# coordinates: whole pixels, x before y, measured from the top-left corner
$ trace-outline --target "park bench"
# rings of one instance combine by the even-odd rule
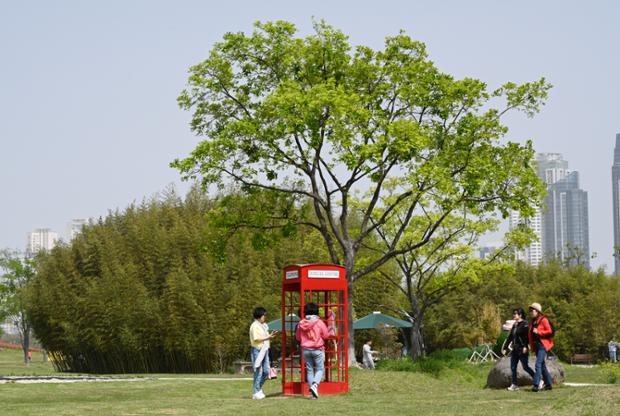
[[[571,365],[574,364],[578,363],[585,364],[591,364],[593,361],[593,355],[591,354],[574,354],[571,358]]]
[[[238,360],[233,362],[234,370],[236,374],[244,374],[253,373],[254,371],[252,366],[252,362]]]

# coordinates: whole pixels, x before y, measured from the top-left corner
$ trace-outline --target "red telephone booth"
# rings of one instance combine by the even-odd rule
[[[303,318],[304,305],[314,301],[319,307],[319,317],[324,320],[330,334],[329,338],[325,340],[325,372],[319,388],[319,394],[335,394],[348,392],[348,315],[346,270],[343,266],[328,264],[308,264],[304,265],[291,265],[284,268],[282,290],[282,357],[281,366],[283,394],[288,395],[309,393],[306,381],[305,366],[300,344],[296,341],[295,332],[298,320]]]

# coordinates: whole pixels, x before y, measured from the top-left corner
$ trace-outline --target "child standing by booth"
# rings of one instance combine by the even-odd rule
[[[310,392],[310,399],[318,399],[318,389],[324,370],[325,355],[324,346],[324,339],[329,336],[328,330],[325,324],[319,317],[318,305],[314,303],[309,303],[304,306],[304,312],[305,318],[298,323],[296,334],[296,339],[301,342],[301,346],[306,369],[307,379]]]

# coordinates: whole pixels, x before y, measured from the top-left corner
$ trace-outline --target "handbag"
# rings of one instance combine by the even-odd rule
[[[271,380],[272,379],[277,379],[277,372],[275,368],[274,367],[270,367],[269,372],[269,377],[267,377]]]

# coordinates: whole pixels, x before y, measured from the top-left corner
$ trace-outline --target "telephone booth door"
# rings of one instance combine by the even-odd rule
[[[311,264],[309,265],[291,265],[284,268],[282,294],[282,356],[281,363],[283,394],[308,394],[306,379],[305,363],[300,343],[296,340],[296,330],[298,321],[304,318],[303,311],[306,304],[312,302],[319,306],[319,317],[327,325],[329,337],[325,340],[325,366],[323,379],[319,387],[319,394],[331,394],[346,393],[348,389],[348,315],[346,270],[341,266],[326,264]]]

